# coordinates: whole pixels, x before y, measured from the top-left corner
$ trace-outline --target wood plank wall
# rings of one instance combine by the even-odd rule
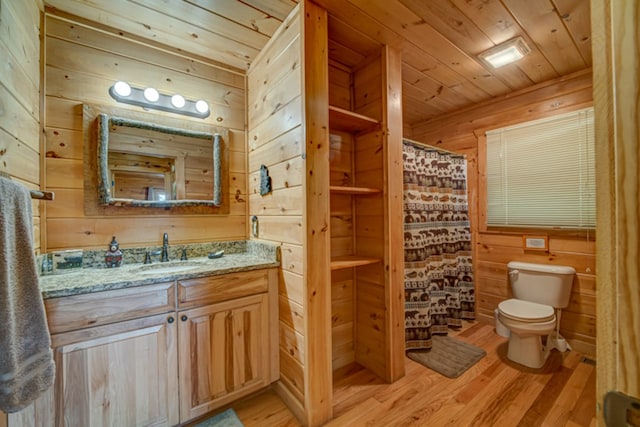
[[[412,127],[412,139],[431,145],[466,154],[469,164],[468,176],[470,208],[472,215],[472,227],[474,231],[477,314],[479,320],[492,323],[494,319],[494,310],[499,302],[512,296],[508,281],[506,264],[512,260],[573,266],[577,271],[569,307],[562,312],[561,332],[577,350],[595,356],[595,301],[596,297],[595,270],[595,233],[549,232],[549,253],[525,252],[522,248],[522,235],[527,231],[519,229],[509,233],[479,231],[483,208],[478,198],[478,188],[483,171],[477,170],[478,150],[478,136],[488,129],[496,128],[570,111],[592,105],[592,84],[591,71],[587,70],[519,92]]]
[[[304,141],[302,119],[301,18],[298,7],[283,24],[251,66],[247,74],[248,102],[249,215],[258,217],[258,235],[251,238],[278,245],[281,249],[281,265],[279,281],[280,391],[290,396],[289,405],[301,420],[303,416],[305,355],[305,253],[303,247],[305,236],[303,213],[305,201],[304,175],[305,171],[305,161],[303,157]],[[272,194],[260,196],[260,165],[267,166],[271,178]]]
[[[169,232],[170,244],[226,240],[243,240],[247,238],[247,184],[245,128],[245,75],[196,59],[167,52],[128,38],[115,30],[111,32],[88,23],[75,21],[72,17],[47,14],[45,19],[46,31],[45,47],[46,75],[45,101],[46,111],[45,125],[46,147],[44,182],[46,189],[55,192],[57,198],[46,205],[46,230],[43,250],[71,248],[104,248],[115,234],[123,247],[161,244],[163,232]],[[211,115],[205,120],[156,111],[157,117],[167,116],[183,120],[187,129],[190,123],[207,124],[229,128],[229,175],[230,213],[226,215],[178,215],[165,211],[151,210],[147,213],[125,216],[87,216],[84,211],[83,161],[91,161],[83,158],[82,104],[87,103],[140,111],[139,107],[116,103],[108,94],[108,88],[117,80],[125,80],[138,87],[154,86],[162,93],[180,93],[188,99],[204,99],[210,103]]]
[[[40,62],[40,42],[41,12],[43,8],[43,0],[27,0],[18,2],[3,2],[0,11],[0,86],[0,171],[8,174],[15,180],[32,189],[40,189],[40,125],[41,119],[40,96],[41,79]],[[40,234],[40,226],[41,222],[40,205],[46,202],[33,201],[34,247],[37,253],[41,249]]]
[[[40,57],[40,41],[41,13],[44,7],[42,0],[26,0],[18,2],[2,2],[0,9],[0,58],[2,58],[0,68],[0,170],[31,189],[40,189],[40,134],[41,112],[39,96],[41,84]],[[32,205],[34,229],[34,248],[38,253],[41,249],[40,236],[41,213],[40,206],[41,202],[34,200]],[[8,416],[0,410],[0,427],[6,427],[8,423]]]

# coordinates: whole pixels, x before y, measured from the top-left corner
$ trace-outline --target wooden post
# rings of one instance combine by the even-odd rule
[[[305,422],[310,426],[322,425],[332,418],[331,308],[330,244],[329,225],[330,208],[329,203],[329,136],[328,65],[328,32],[326,11],[306,0],[301,14],[304,20],[302,36],[304,89],[303,93],[305,146],[305,174],[303,181],[306,191],[304,218],[305,237],[304,250],[306,287],[305,292],[305,331],[306,339],[304,380]]]
[[[385,45],[382,56],[382,125],[385,132],[383,170],[384,178],[385,258],[385,266],[386,284],[385,299],[387,307],[386,314],[386,335],[385,342],[386,380],[392,382],[404,376],[405,342],[404,319],[404,250],[402,233],[403,227],[403,175],[402,138],[403,137],[401,55],[398,50]]]

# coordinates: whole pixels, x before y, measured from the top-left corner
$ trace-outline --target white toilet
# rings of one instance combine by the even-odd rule
[[[557,321],[555,310],[566,307],[569,302],[575,269],[567,266],[547,265],[512,261],[508,263],[509,276],[514,298],[500,302],[498,315],[499,319],[510,331],[507,357],[514,362],[533,368],[539,368],[543,366],[552,347],[556,347],[563,351],[566,347],[566,343],[558,336],[548,338],[546,348],[542,344],[541,337],[552,334],[557,327],[559,331],[559,320]]]

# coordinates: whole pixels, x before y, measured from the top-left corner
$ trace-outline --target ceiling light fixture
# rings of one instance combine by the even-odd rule
[[[194,101],[185,99],[184,97],[178,94],[171,95],[159,93],[155,88],[149,87],[144,89],[132,87],[127,83],[123,81],[118,81],[109,88],[109,93],[116,101],[146,108],[155,109],[204,119],[210,115],[210,111],[208,103],[203,100]]]
[[[518,37],[502,43],[479,54],[479,58],[494,68],[498,68],[509,64],[519,60],[531,52],[531,50],[522,37]]]

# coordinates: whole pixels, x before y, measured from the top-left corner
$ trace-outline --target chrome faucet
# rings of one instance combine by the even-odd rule
[[[161,262],[167,262],[169,261],[168,254],[168,234],[165,232],[163,236],[163,242],[161,258]]]

